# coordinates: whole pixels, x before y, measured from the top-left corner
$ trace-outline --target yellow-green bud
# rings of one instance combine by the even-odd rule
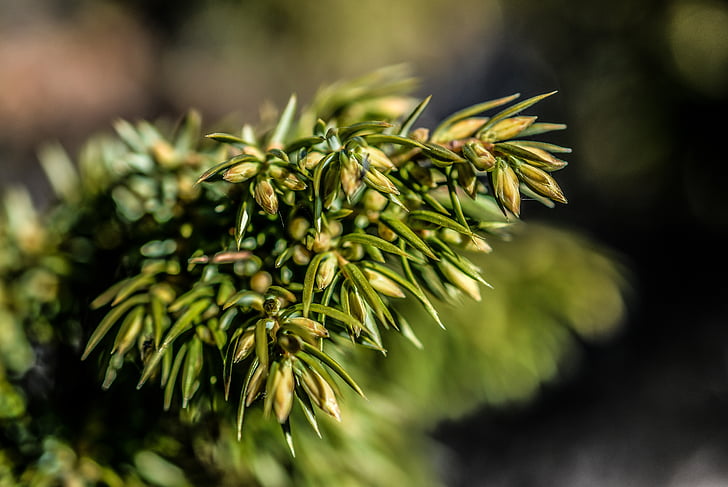
[[[491,175],[495,196],[503,205],[515,215],[519,217],[521,200],[520,198],[518,177],[508,163],[502,160],[498,160],[496,165]]]
[[[254,329],[250,329],[245,331],[239,340],[234,353],[233,363],[238,363],[248,357],[254,349],[255,343],[255,334]]]
[[[364,273],[374,289],[387,296],[398,298],[404,298],[405,295],[401,288],[391,279],[378,272],[368,269],[364,269]]]
[[[478,169],[482,171],[490,171],[495,166],[496,160],[495,156],[479,142],[472,142],[464,145],[462,150],[465,157],[467,159]]]
[[[565,204],[567,201],[561,189],[553,177],[546,172],[540,169],[524,163],[516,166],[516,170],[520,176],[523,182],[536,192],[553,200]]]
[[[254,196],[256,201],[261,207],[265,211],[270,214],[276,214],[278,211],[278,198],[272,185],[268,179],[260,179],[255,185]]]
[[[257,174],[260,168],[260,163],[256,162],[243,162],[230,168],[224,173],[223,178],[225,180],[232,183],[238,183],[246,181]]]
[[[295,383],[293,373],[291,359],[283,361],[281,365],[276,372],[277,377],[275,379],[276,387],[274,392],[275,396],[273,404],[273,408],[277,418],[280,423],[284,423],[287,419],[291,411],[293,402]]]
[[[472,278],[456,267],[456,266],[446,259],[443,259],[438,262],[438,267],[448,280],[451,283],[477,301],[481,300],[479,285],[478,281]]]
[[[518,116],[516,117],[507,118],[498,122],[482,134],[480,138],[485,142],[493,142],[511,139],[527,128],[535,121],[537,117]]]

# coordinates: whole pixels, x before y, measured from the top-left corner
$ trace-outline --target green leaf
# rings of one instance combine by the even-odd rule
[[[520,102],[498,113],[491,118],[480,128],[476,134],[476,137],[479,137],[500,121],[509,117],[514,116],[545,98],[550,96],[556,93],[556,91],[552,91],[552,92],[539,95],[533,97]]]
[[[267,320],[263,318],[257,321],[255,327],[255,346],[256,356],[261,367],[267,370],[269,367],[269,354],[267,333],[266,324]]]
[[[345,277],[362,295],[364,299],[374,312],[379,320],[386,326],[391,325],[396,328],[396,323],[389,309],[384,303],[379,295],[369,282],[358,266],[352,263],[348,263],[343,266],[342,271]]]
[[[433,305],[419,286],[410,271],[409,273],[411,276],[409,279],[404,277],[394,270],[384,265],[373,262],[365,262],[363,265],[380,273],[391,279],[414,295],[418,299],[425,309],[440,327],[446,329],[441,320],[437,311]]]
[[[207,181],[218,175],[227,169],[240,163],[257,161],[257,157],[247,154],[242,154],[233,157],[218,164],[209,169],[199,176],[195,184]]]
[[[233,144],[237,144],[245,146],[254,145],[252,141],[246,141],[239,137],[226,133],[212,133],[205,136],[205,137],[219,142]]]
[[[526,149],[522,148],[517,145],[510,143],[496,143],[495,147],[497,151],[508,154],[517,158],[524,159],[540,161],[550,165],[551,161],[544,159],[537,154]]]
[[[373,235],[362,233],[350,233],[340,238],[339,243],[351,242],[374,247],[386,252],[412,259],[415,258],[395,245],[379,237]]]
[[[182,382],[182,394],[183,400],[182,407],[186,409],[190,400],[198,389],[200,384],[198,378],[202,369],[203,363],[203,343],[196,335],[189,341],[189,347],[183,371]]]
[[[303,352],[316,358],[322,362],[340,377],[357,393],[364,398],[366,398],[362,390],[350,375],[346,371],[345,369],[332,358],[324,352],[315,347],[312,346],[305,342],[302,342],[302,352]]]
[[[318,268],[322,260],[330,254],[330,252],[324,252],[315,255],[310,261],[308,265],[304,279],[302,295],[303,313],[304,318],[308,318],[309,312],[313,299],[313,294]]]
[[[205,311],[214,303],[209,299],[202,299],[193,303],[189,307],[176,321],[166,336],[162,345],[162,348],[169,346],[177,337],[189,329],[195,321],[199,319],[203,313]]]
[[[296,393],[296,397],[305,417],[308,422],[312,427],[316,433],[319,438],[323,438],[322,437],[316,416],[314,408],[309,397],[305,392],[301,392],[300,388],[297,387],[295,391]]]
[[[526,137],[559,130],[563,130],[567,128],[566,124],[548,123],[537,123],[532,124],[524,130],[519,133],[519,137],[521,136]]]
[[[200,298],[205,297],[212,297],[215,293],[213,288],[204,284],[195,287],[189,291],[180,296],[168,306],[168,311],[171,313],[176,313]]]
[[[236,420],[237,432],[237,439],[239,442],[242,438],[242,429],[244,416],[247,391],[252,377],[259,365],[258,360],[255,358],[249,369],[244,380],[240,396]]]
[[[247,227],[250,222],[254,206],[249,196],[247,196],[241,204],[237,214],[235,228],[235,241],[237,250],[239,251],[242,245],[245,235]]]
[[[325,141],[325,137],[315,136],[311,136],[309,137],[305,137],[295,140],[291,142],[285,147],[284,151],[288,153],[293,153],[293,152],[303,148],[310,148],[321,143]]]
[[[391,143],[392,144],[423,149],[425,149],[425,145],[415,140],[405,137],[395,135],[383,134],[371,134],[363,136],[367,143],[375,145]]]
[[[346,325],[350,329],[362,329],[364,325],[352,316],[338,309],[325,305],[316,303],[312,303],[310,309],[313,312],[322,314],[340,322]],[[319,320],[317,321],[321,322],[323,321]],[[301,305],[296,305],[297,307]]]
[[[472,231],[467,227],[439,213],[427,210],[414,210],[408,214],[408,218],[424,221],[439,226],[437,227],[448,228],[469,236],[472,235]]]
[[[430,95],[417,105],[410,115],[405,119],[396,135],[404,137],[408,135],[410,130],[416,121],[417,121],[428,105],[433,95]]]
[[[437,164],[438,161],[446,162],[450,164],[458,162],[465,162],[465,159],[456,153],[440,145],[432,143],[424,143],[425,147],[422,151],[426,154]]]
[[[126,316],[118,332],[111,350],[111,354],[118,352],[123,355],[126,352],[136,339],[141,330],[144,319],[146,307],[140,304],[133,308]]]
[[[413,247],[426,255],[435,261],[439,260],[430,247],[408,226],[399,219],[390,214],[382,213],[380,216],[380,220],[397,235]]]
[[[142,273],[125,281],[125,285],[119,290],[111,304],[113,307],[139,290],[154,283],[156,278],[152,275]]]
[[[271,147],[283,147],[283,143],[291,127],[294,117],[297,104],[297,99],[295,95],[291,95],[287,104],[269,140],[268,145]]]
[[[439,126],[435,129],[431,138],[435,142],[440,142],[440,136],[452,125],[460,121],[480,114],[486,111],[508,103],[514,100],[520,96],[520,94],[516,94],[505,97],[488,101],[471,106],[456,112],[448,117],[438,125]]]
[[[170,409],[176,381],[180,369],[187,350],[187,344],[185,343],[179,348],[165,386],[164,395],[164,410],[166,411]],[[172,353],[172,349],[168,349],[165,353]]]
[[[125,301],[116,307],[111,309],[103,318],[89,339],[81,360],[85,360],[91,352],[98,344],[108,332],[113,325],[131,308],[137,305],[146,303],[150,300],[148,295],[139,295],[131,298]]]
[[[97,309],[111,302],[122,288],[133,278],[125,278],[110,287],[101,294],[94,299],[89,305],[91,309]]]
[[[338,130],[338,137],[343,141],[349,139],[355,135],[365,131],[375,131],[378,133],[387,128],[392,127],[391,123],[380,121],[367,121],[358,123],[345,127],[340,127]]]

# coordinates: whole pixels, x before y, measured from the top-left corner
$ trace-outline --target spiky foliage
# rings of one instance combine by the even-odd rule
[[[63,343],[66,351],[100,365],[102,388],[138,373],[138,387],[154,381],[162,386],[162,395],[137,393],[142,403],[155,398],[167,409],[180,410],[186,425],[220,418],[220,437],[240,439],[244,468],[231,459],[237,479],[249,477],[272,486],[260,473],[268,451],[277,451],[262,434],[279,422],[292,448],[290,418],[300,417],[333,438],[364,430],[353,417],[345,419],[354,429],[333,430],[324,416],[341,420],[342,394],[337,377],[357,393],[377,389],[363,361],[362,352],[383,353],[397,331],[414,343],[435,324],[443,325],[437,305],[465,297],[478,299],[485,280],[469,255],[489,252],[491,235],[501,236],[518,218],[522,194],[548,204],[566,201],[550,173],[566,164],[553,155],[569,150],[533,140],[529,137],[564,127],[520,115],[547,94],[516,103],[514,95],[460,110],[430,131],[414,126],[430,99],[418,102],[406,96],[413,82],[386,71],[324,90],[298,113],[295,96],[273,122],[243,127],[239,134],[216,132],[201,140],[199,118],[191,112],[174,131],[147,123],[116,123],[117,138],[95,139],[86,146],[75,165],[58,149],[50,147],[42,157],[60,201],[44,219],[15,201],[7,204],[8,221],[3,221],[2,304],[18,333],[15,363],[4,367],[21,376],[32,364],[31,342],[41,354],[47,344]],[[169,428],[157,428],[152,444],[138,438],[129,450],[151,449],[183,463],[186,457],[179,449],[159,448],[158,437],[175,436]],[[10,416],[31,421],[23,406],[22,389],[7,383],[16,400]],[[372,486],[396,475],[393,469],[370,477]],[[139,470],[156,456],[134,457]],[[66,451],[53,440],[42,448]],[[402,439],[389,438],[388,448],[396,449]],[[198,438],[207,434],[203,427],[189,434]],[[387,448],[380,440],[377,452],[386,457]],[[311,448],[307,461],[320,465]],[[259,415],[276,417],[277,421],[262,421]],[[388,406],[372,396],[383,412]]]
[[[143,224],[146,217],[181,230],[141,244],[139,257],[128,265],[138,273],[119,281],[91,303],[92,308],[111,307],[89,339],[82,358],[87,358],[108,334],[115,337],[106,344],[108,363],[103,387],[109,387],[127,358],[143,367],[138,388],[153,378],[165,388],[164,407],[169,409],[178,386],[183,408],[195,416],[207,409],[220,407],[215,390],[221,390],[226,401],[238,402],[238,433],[241,437],[245,409],[260,400],[266,415],[273,413],[288,435],[288,416],[296,403],[317,430],[316,410],[340,419],[334,375],[363,396],[364,392],[331,352],[343,338],[385,353],[381,333],[397,329],[407,336],[415,335],[406,318],[393,309],[392,302],[408,297],[419,301],[435,323],[442,324],[427,292],[443,300],[464,293],[479,301],[481,284],[487,285],[476,266],[461,253],[465,249],[488,251],[486,235],[520,213],[520,193],[537,194],[542,200],[566,202],[550,173],[565,164],[551,154],[566,149],[521,138],[564,127],[518,115],[548,95],[540,95],[509,106],[516,95],[477,105],[454,114],[433,130],[412,129],[430,98],[399,118],[342,124],[339,106],[328,119],[318,118],[310,128],[311,108],[296,118],[296,97],[292,97],[272,128],[257,131],[245,125],[240,134],[214,133],[209,135],[221,160],[192,181],[183,179],[191,167],[175,151],[175,144],[148,133],[148,126],[120,125],[121,133],[132,153],[151,163],[139,169],[138,188],[129,177],[112,191],[128,219]],[[167,171],[187,193],[165,195],[156,172]],[[498,108],[489,119],[477,115]]]

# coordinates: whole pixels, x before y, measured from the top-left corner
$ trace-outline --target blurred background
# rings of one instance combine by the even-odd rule
[[[438,464],[445,485],[560,485],[711,486],[728,484],[728,329],[728,289],[724,277],[728,203],[721,185],[728,180],[728,161],[723,141],[728,94],[728,5],[716,0],[569,2],[565,0],[486,0],[320,1],[316,2],[221,0],[176,1],[0,0],[0,186],[27,183],[41,206],[50,192],[35,154],[41,143],[56,139],[73,154],[90,134],[107,130],[115,118],[177,117],[191,107],[199,109],[208,125],[255,122],[265,104],[282,105],[293,90],[305,101],[322,85],[392,64],[407,63],[421,82],[417,95],[435,95],[422,124],[432,123],[451,112],[477,102],[518,92],[528,96],[557,89],[560,93],[531,110],[543,120],[568,123],[569,129],[548,139],[574,149],[568,169],[558,175],[570,204],[550,211],[533,202],[524,208],[524,220],[558,229],[564,251],[575,238],[609,258],[610,266],[619,266],[631,289],[625,302],[598,299],[605,288],[595,287],[592,307],[579,315],[606,324],[604,333],[569,334],[575,344],[555,372],[531,384],[512,400],[490,400],[439,423],[430,434],[439,443]],[[557,257],[549,268],[551,281],[584,265],[599,276],[602,263],[577,259],[576,263]],[[514,265],[525,260],[518,247],[497,249]],[[521,251],[538,252],[538,232]]]

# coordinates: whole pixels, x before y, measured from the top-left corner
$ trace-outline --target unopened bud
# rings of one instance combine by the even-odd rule
[[[383,193],[399,195],[400,194],[399,190],[392,182],[389,178],[378,170],[372,167],[365,171],[363,179],[365,183],[369,186]]]
[[[395,165],[385,153],[379,149],[375,147],[361,147],[362,157],[365,157],[371,166],[381,170],[387,170],[391,169],[395,167]]]
[[[311,334],[321,338],[324,338],[329,336],[328,330],[319,322],[308,318],[300,317],[295,317],[287,320],[286,325],[290,324],[296,327],[306,330]]]
[[[308,170],[314,169],[323,158],[325,156],[322,153],[313,151],[308,153],[303,161],[303,167]]]
[[[261,179],[255,184],[254,197],[259,206],[265,211],[270,214],[276,214],[278,211],[278,198],[272,185],[268,179]]]
[[[243,162],[230,168],[224,173],[223,178],[225,180],[232,183],[238,183],[246,181],[257,174],[261,164],[257,162]]]
[[[310,222],[306,218],[300,217],[296,217],[289,222],[288,229],[289,233],[294,240],[300,241],[304,239],[310,226]]]
[[[490,171],[495,166],[496,160],[495,156],[480,143],[478,142],[471,142],[463,146],[463,155],[478,169],[484,171]]]
[[[494,191],[494,196],[509,210],[515,215],[519,217],[520,211],[520,198],[518,177],[508,163],[502,160],[499,160],[491,174]]]
[[[238,342],[234,355],[233,363],[238,363],[248,357],[254,349],[255,343],[255,333],[253,329],[244,332]]]
[[[471,137],[479,128],[483,126],[487,119],[485,118],[466,118],[468,119],[461,120],[455,123],[446,129],[442,135],[438,140],[449,141]]]
[[[480,138],[485,142],[493,142],[511,139],[527,128],[535,121],[537,117],[518,116],[516,117],[507,118],[498,122],[482,134]]]
[[[323,258],[318,267],[315,281],[316,289],[320,291],[328,287],[332,281],[337,269],[337,258],[332,254],[327,255],[329,256]]]
[[[472,198],[475,198],[477,187],[477,178],[475,172],[470,164],[465,163],[457,165],[458,177],[458,181],[463,190]]]
[[[276,384],[275,395],[273,406],[274,411],[279,422],[284,423],[287,419],[291,411],[293,402],[295,383],[293,373],[291,359],[284,360],[276,372],[277,377],[275,380]]]
[[[475,300],[480,302],[481,298],[480,291],[478,282],[456,267],[456,266],[446,259],[443,259],[438,262],[438,267],[448,280],[452,284]]]
[[[277,181],[283,186],[294,191],[299,191],[306,188],[306,184],[294,173],[273,163],[268,171],[269,175]]]
[[[546,171],[551,172],[561,169],[569,163],[556,157],[547,151],[539,148],[514,144],[534,154],[533,158],[524,157],[528,162],[530,164]]]
[[[371,285],[374,289],[387,296],[398,298],[404,298],[405,295],[401,288],[391,279],[378,272],[368,269],[364,269],[364,273],[368,279]]]
[[[260,392],[265,384],[265,380],[267,376],[267,369],[259,365],[254,372],[252,376],[248,385],[245,401],[245,407],[250,406],[257,397]]]
[[[328,414],[334,417],[337,421],[341,421],[340,411],[339,406],[332,388],[325,379],[312,369],[305,369],[301,377],[301,383],[304,389],[314,404]]]
[[[525,184],[538,193],[552,200],[565,204],[567,201],[561,189],[553,177],[546,172],[540,169],[524,163],[517,166],[516,170]]]

